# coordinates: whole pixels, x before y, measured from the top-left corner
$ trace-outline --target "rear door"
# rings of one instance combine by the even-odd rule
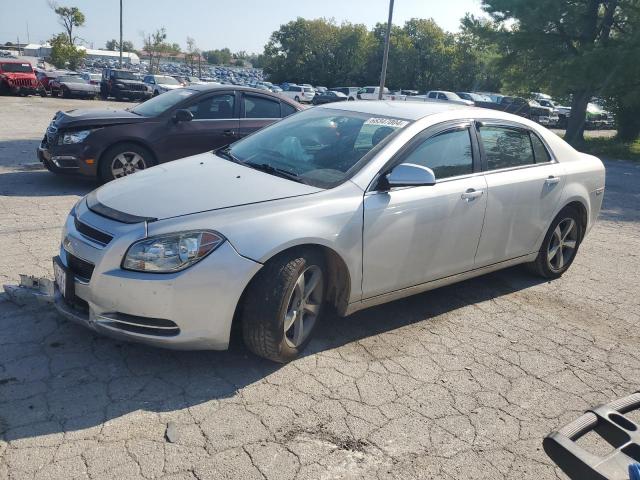
[[[273,123],[284,117],[289,110],[285,109],[284,113],[280,101],[269,96],[255,93],[249,93],[243,92],[240,111],[239,133],[238,134],[239,138],[243,137],[255,131]]]
[[[559,204],[565,182],[562,165],[553,159],[548,148],[537,134],[530,130],[514,124],[480,122],[477,128],[478,136],[483,158],[483,166],[488,188],[488,198],[485,224],[476,257],[476,265],[480,267],[533,253],[538,240],[546,231],[553,215]]]
[[[236,93],[232,91],[224,91],[199,97],[186,107],[193,115],[192,121],[175,122],[172,118],[168,120],[167,133],[164,139],[164,152],[166,160],[171,160],[209,151],[231,143],[238,138],[239,124],[239,107]]]

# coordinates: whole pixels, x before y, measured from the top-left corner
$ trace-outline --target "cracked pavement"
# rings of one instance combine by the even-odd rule
[[[0,293],[0,479],[224,479],[464,479],[540,479],[565,478],[541,450],[544,435],[579,416],[586,408],[635,392],[640,382],[639,320],[640,264],[640,195],[637,183],[640,165],[609,160],[604,208],[600,220],[586,239],[572,268],[559,280],[544,283],[517,267],[360,312],[346,319],[326,318],[304,357],[283,367],[252,356],[237,341],[228,352],[173,352],[114,341],[60,319],[50,306],[39,304],[15,305]],[[16,283],[20,273],[51,276],[51,257],[57,252],[62,222],[78,197],[96,186],[89,180],[59,177],[32,166],[35,148],[55,110],[74,106],[97,107],[100,102],[0,97],[0,283]]]

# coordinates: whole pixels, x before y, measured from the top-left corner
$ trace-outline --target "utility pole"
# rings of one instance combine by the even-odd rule
[[[29,24],[27,20],[26,24],[27,36],[27,43],[30,44],[30,39],[29,28]]]
[[[123,45],[123,19],[122,4],[122,0],[120,0],[120,23],[119,56],[119,67],[122,68]]]
[[[389,6],[389,10],[388,21],[385,38],[384,52],[383,57],[382,69],[381,73],[380,82],[379,94],[378,99],[382,101],[386,77],[389,50],[391,27],[392,29],[392,21],[394,5],[394,0],[390,0]]]

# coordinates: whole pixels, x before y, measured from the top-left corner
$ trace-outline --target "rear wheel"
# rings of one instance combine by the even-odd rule
[[[527,265],[532,272],[545,278],[552,279],[558,278],[566,272],[574,260],[578,250],[582,237],[583,227],[580,215],[576,208],[568,207],[561,211],[559,215],[553,221],[545,237],[537,257],[535,261]]]
[[[299,103],[300,101],[300,100],[299,96],[295,96],[294,100]]]
[[[314,252],[303,252],[297,251],[277,257],[268,263],[253,281],[246,293],[242,307],[241,319],[244,342],[251,351],[260,356],[274,361],[283,363],[295,359],[309,343],[323,311],[326,287],[326,280],[324,260],[322,256]]]
[[[112,147],[103,154],[98,166],[100,179],[104,183],[149,168],[155,164],[153,154],[147,149],[139,145],[130,143],[123,143]]]

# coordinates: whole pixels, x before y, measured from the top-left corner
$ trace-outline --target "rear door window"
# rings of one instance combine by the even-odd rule
[[[487,161],[487,166],[488,170],[494,170],[534,164],[535,160],[533,149],[529,134],[526,130],[522,130],[514,128],[498,126],[481,126],[479,129],[480,139],[482,143]]]
[[[280,102],[257,96],[245,95],[244,98],[244,108],[245,118],[281,118]]]

